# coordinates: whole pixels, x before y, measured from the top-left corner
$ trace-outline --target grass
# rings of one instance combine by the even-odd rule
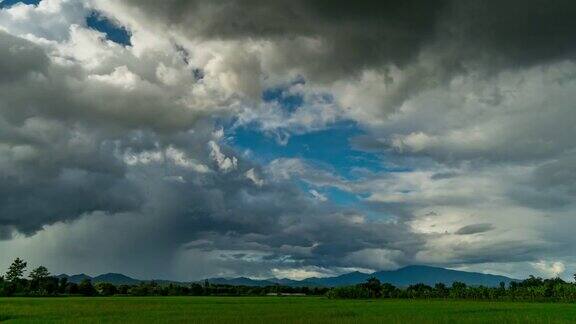
[[[56,322],[85,323],[178,322],[207,324],[212,323],[404,323],[576,323],[576,304],[547,303],[476,302],[472,301],[416,300],[331,300],[319,297],[160,297],[126,297],[92,298],[70,297],[68,298],[0,298],[0,322],[15,323],[45,323]]]

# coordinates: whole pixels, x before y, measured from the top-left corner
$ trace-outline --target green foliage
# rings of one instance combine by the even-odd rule
[[[110,283],[108,283],[100,282],[95,285],[95,289],[98,294],[102,296],[112,296],[117,294],[118,290],[116,286]]]
[[[31,271],[29,275],[29,278],[34,281],[40,281],[50,276],[50,274],[47,268],[43,266],[39,266]]]
[[[440,282],[433,287],[420,283],[401,289],[387,283],[382,284],[378,281],[370,279],[365,283],[352,286],[332,288],[326,295],[331,298],[353,299],[374,298],[399,298],[422,299],[437,299],[441,298],[448,299],[493,300],[545,301],[576,302],[576,284],[566,282],[559,278],[544,279],[531,276],[527,279],[519,282],[511,282],[508,290],[503,282],[497,287],[469,286],[461,282],[454,282],[450,288]]]
[[[131,295],[138,296],[161,296],[162,294],[162,290],[160,286],[156,283],[154,281],[150,282],[143,282],[140,284],[132,287],[129,291]]]
[[[91,280],[87,279],[83,279],[78,285],[78,293],[82,294],[84,296],[93,296],[97,294],[97,292],[94,286],[92,285]]]
[[[29,275],[30,280],[22,279],[27,263],[18,257],[11,265],[5,277],[0,276],[0,296],[45,296],[68,295],[99,296],[127,295],[134,296],[248,296],[289,295],[293,294],[313,296],[326,296],[332,299],[376,299],[380,298],[393,299],[458,299],[483,300],[551,301],[576,302],[576,284],[566,282],[559,278],[547,279],[531,276],[525,280],[510,283],[508,287],[502,282],[498,287],[469,286],[461,282],[455,282],[449,287],[442,283],[436,283],[434,287],[419,283],[404,288],[396,287],[388,283],[383,283],[375,277],[370,277],[366,282],[357,285],[333,288],[313,287],[290,287],[278,285],[260,287],[213,284],[209,282],[185,284],[160,284],[154,281],[142,282],[136,285],[117,285],[102,282],[94,284],[89,280],[84,280],[79,284],[68,282],[67,278],[59,278],[51,277],[47,267],[40,266],[32,270]]]
[[[327,293],[327,297],[330,298],[354,299],[366,299],[371,298],[371,291],[362,286],[359,285],[355,286],[351,286],[337,287],[332,289]]]
[[[362,284],[364,289],[368,291],[371,298],[377,298],[382,296],[381,288],[381,284],[380,280],[374,277],[369,277],[371,278],[367,279],[366,283]]]
[[[27,265],[27,263],[21,259],[20,258],[16,258],[12,263],[9,268],[7,272],[5,277],[7,281],[11,282],[15,282],[24,276],[23,275],[24,271]]]

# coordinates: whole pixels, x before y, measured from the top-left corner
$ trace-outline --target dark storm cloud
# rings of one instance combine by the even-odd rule
[[[178,171],[183,177],[183,183],[173,183],[151,180],[149,203],[162,214],[163,234],[153,242],[168,240],[178,246],[207,251],[230,250],[254,250],[270,254],[269,258],[288,256],[302,265],[341,266],[353,266],[342,259],[347,253],[370,248],[386,248],[403,250],[409,259],[423,243],[417,236],[410,233],[408,228],[403,222],[391,223],[354,222],[354,211],[344,212],[339,207],[326,203],[318,203],[290,182],[269,180],[263,186],[257,186],[244,176],[245,171],[256,166],[244,162],[234,171],[225,174],[213,173],[199,177],[194,173]],[[189,243],[202,240],[206,243],[200,244]]]
[[[474,52],[480,51],[479,54],[494,58],[500,58],[515,67],[568,58],[573,59],[576,52],[576,22],[573,18],[576,14],[576,2],[568,0],[551,1],[539,0],[532,0],[524,1],[520,0],[498,1],[453,1],[453,15],[448,21],[453,22],[450,35],[463,42],[463,52],[467,55],[475,56]]]
[[[20,179],[0,176],[0,230],[0,240],[10,238],[12,230],[29,235],[35,233],[45,225],[61,221],[73,220],[85,213],[96,211],[102,211],[110,213],[136,209],[142,202],[137,188],[127,182],[112,176],[101,174],[78,171],[67,171],[53,179],[31,179],[25,182]]]
[[[276,1],[137,1],[127,0],[126,3],[141,9],[150,19],[161,22],[190,36],[208,39],[243,40],[270,40],[276,42],[280,49],[278,53],[288,67],[303,65],[310,72],[309,77],[324,79],[344,76],[366,67],[372,67],[391,62],[402,65],[412,60],[436,33],[437,15],[447,2],[442,0],[424,1],[415,0],[403,1],[290,1],[286,0]],[[319,41],[319,48],[311,49],[302,46],[294,47],[292,41],[299,42],[298,37],[305,37]],[[305,58],[314,59],[315,62],[306,61]]]
[[[524,186],[518,188],[510,193],[511,197],[524,205],[543,210],[548,211],[565,208],[572,204],[576,195],[576,158],[573,154],[568,153],[553,161],[547,162],[537,167],[529,179],[527,179]]]
[[[185,278],[199,278],[212,275],[221,269],[211,263],[223,263],[222,267],[238,275],[255,275],[270,276],[270,269],[276,267],[294,266],[353,267],[357,264],[345,258],[349,253],[369,249],[388,249],[402,251],[397,260],[411,260],[424,243],[418,236],[412,233],[404,223],[376,223],[354,220],[358,215],[351,211],[345,212],[331,204],[318,202],[289,181],[268,181],[260,187],[244,176],[247,169],[259,168],[247,162],[241,162],[236,170],[225,173],[213,173],[199,174],[173,164],[137,166],[129,169],[127,179],[138,179],[135,184],[144,194],[144,202],[138,210],[125,213],[113,213],[108,217],[96,214],[81,219],[97,223],[96,228],[106,228],[106,240],[133,247],[130,253],[116,248],[110,243],[102,243],[102,237],[93,233],[83,239],[82,245],[86,248],[97,246],[94,252],[107,258],[123,260],[121,267],[126,271],[148,277],[160,274],[169,277],[171,269],[164,266],[178,259],[175,254],[192,255],[190,268],[186,270]],[[211,265],[204,273],[200,261]],[[208,260],[198,261],[199,255],[210,255]],[[168,174],[177,174],[178,178],[165,175],[168,166]],[[114,223],[113,229],[103,224]],[[145,258],[133,251],[145,253]],[[230,150],[222,149],[228,155]]]
[[[572,150],[572,92],[562,87],[574,78],[557,71],[541,82],[551,89],[523,82],[540,78],[540,71],[523,71],[531,67],[574,58],[576,4],[570,1],[499,1],[446,0],[372,1],[286,0],[159,1],[141,0],[101,1],[73,9],[54,0],[51,7],[36,6],[36,16],[14,18],[3,10],[0,25],[14,35],[0,31],[0,240],[16,232],[28,234],[30,242],[46,238],[68,263],[109,271],[108,265],[150,277],[160,273],[169,275],[175,262],[191,266],[180,273],[208,276],[222,269],[236,274],[269,276],[271,267],[378,267],[426,261],[444,264],[533,260],[549,246],[538,235],[528,236],[537,224],[533,209],[517,211],[515,219],[531,218],[516,231],[498,217],[516,204],[551,211],[551,206],[570,207],[574,196],[574,160],[563,157],[537,168],[532,177],[520,172],[508,181],[509,170],[479,172],[472,164],[459,169],[460,162],[478,158],[512,164]],[[319,85],[331,100],[321,112],[355,120],[367,133],[352,140],[353,146],[372,152],[388,151],[387,161],[408,171],[374,173],[354,181],[314,168],[303,172],[295,159],[259,165],[228,146],[217,125],[228,125],[244,110],[257,120],[266,119],[267,110],[252,109],[257,102],[242,97],[251,93],[257,100],[267,77],[291,78],[294,71],[303,77],[302,92]],[[90,5],[133,27],[132,46],[123,47],[108,43],[97,32],[82,27]],[[309,186],[326,186],[363,196],[360,210],[314,199],[297,184],[303,181]],[[506,100],[528,96],[535,90],[551,94],[534,105]],[[496,83],[488,79],[502,70],[527,72]],[[428,90],[438,90],[402,111],[396,108]],[[479,82],[495,83],[499,88],[484,95]],[[341,104],[350,111],[342,114],[338,96],[355,99]],[[449,81],[463,75],[452,92]],[[545,114],[539,113],[543,104],[553,107]],[[482,209],[497,202],[495,210]],[[303,113],[302,124],[311,117]],[[450,207],[462,209],[452,214]]]
[[[97,50],[107,51],[99,63],[99,69],[95,71],[84,70],[79,61],[59,53],[55,58],[65,61],[57,64],[49,58],[52,49],[22,38],[13,36],[0,30],[0,109],[0,123],[4,121],[17,127],[32,119],[43,118],[62,125],[84,127],[95,136],[102,135],[106,137],[122,136],[127,131],[138,129],[151,129],[160,134],[171,134],[190,129],[202,114],[174,100],[175,93],[181,89],[169,89],[159,81],[156,71],[158,57],[146,56],[138,60],[130,52],[104,44],[98,38],[92,41],[104,47]],[[82,35],[78,37],[89,44],[88,35]],[[6,134],[6,129],[0,129],[0,135]],[[192,80],[191,74],[183,83]],[[25,137],[24,132],[15,132],[21,134],[20,138]],[[118,82],[128,81],[128,84],[118,84]],[[164,114],[157,113],[164,108]]]
[[[404,224],[375,224],[350,222],[354,212],[343,213],[331,204],[320,204],[289,182],[265,179],[265,184],[258,186],[245,175],[247,171],[258,166],[242,160],[230,171],[222,170],[221,162],[237,153],[231,148],[216,144],[224,156],[216,160],[207,143],[213,140],[214,120],[207,119],[195,123],[197,112],[182,109],[168,96],[147,84],[134,86],[135,90],[128,91],[84,75],[80,69],[66,69],[49,62],[41,48],[25,40],[7,36],[20,52],[13,50],[1,53],[7,62],[19,62],[32,56],[30,64],[16,64],[11,77],[0,88],[0,145],[0,239],[9,239],[14,232],[32,235],[49,225],[65,222],[76,224],[87,218],[99,225],[94,228],[94,234],[78,239],[78,245],[110,258],[118,257],[135,265],[145,265],[149,274],[167,272],[157,265],[165,263],[145,261],[151,258],[168,262],[181,247],[199,240],[211,242],[201,250],[209,253],[230,250],[245,250],[267,254],[268,265],[281,264],[280,259],[288,257],[299,265],[354,266],[343,258],[348,253],[364,249],[388,247],[405,251],[407,259],[414,254],[422,243]],[[195,159],[196,163],[209,166],[211,170],[189,170],[189,164],[166,159],[169,148]],[[106,231],[105,240],[131,246],[139,252],[128,256],[116,251],[117,247],[102,242],[100,231]],[[159,154],[159,161],[127,163],[124,155],[148,154]],[[254,273],[263,264],[256,262],[248,266],[240,259],[233,267]],[[69,247],[61,251],[72,258],[78,253]],[[113,218],[116,222],[112,231],[108,222]],[[113,65],[106,69],[113,74],[115,69]],[[125,75],[118,75],[118,80],[125,80]],[[159,115],[158,109],[166,109]]]
[[[443,81],[438,69],[444,69],[448,74],[462,72],[466,63],[481,64],[488,69],[498,67],[515,67],[574,57],[576,46],[575,23],[576,4],[570,0],[550,1],[531,0],[527,1],[451,1],[447,0],[373,1],[335,1],[323,0],[301,1],[147,1],[123,0],[127,4],[138,8],[148,17],[194,38],[237,40],[271,40],[282,50],[277,52],[290,67],[301,66],[308,72],[310,78],[328,79],[353,74],[365,68],[379,69],[391,63],[403,67],[413,62],[421,54],[428,52],[437,57],[436,81]],[[293,46],[299,36],[319,40],[318,48],[310,50],[303,46]]]
[[[125,178],[127,166],[119,154],[128,148],[133,152],[150,146],[150,142],[160,142],[157,133],[138,129],[163,129],[167,132],[177,132],[185,125],[189,126],[195,118],[192,113],[180,111],[191,118],[159,118],[154,110],[164,106],[177,107],[149,89],[129,95],[117,87],[98,82],[88,85],[90,80],[80,69],[64,67],[53,63],[48,57],[44,47],[0,30],[0,239],[10,238],[13,231],[31,235],[42,229],[45,225],[76,219],[86,213],[98,211],[113,213],[138,210],[142,202],[142,188],[138,188],[134,182]],[[125,107],[133,107],[140,112],[130,111]]]

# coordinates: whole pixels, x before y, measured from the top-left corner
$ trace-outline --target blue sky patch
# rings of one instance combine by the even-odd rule
[[[293,86],[304,85],[306,82],[302,76],[297,77],[288,84],[278,86],[269,88],[264,90],[261,97],[264,102],[271,103],[277,103],[281,108],[290,113],[294,112],[299,108],[304,105],[304,98],[302,94],[295,92],[290,91]]]
[[[322,191],[330,200],[339,204],[339,205],[346,206],[352,208],[357,208],[360,200],[356,195],[349,192],[338,189],[339,188],[329,187],[331,188],[326,188]]]
[[[300,94],[295,94],[290,92],[288,88],[279,87],[277,88],[271,88],[264,91],[262,95],[262,100],[266,102],[275,102],[279,104],[284,109],[291,113],[295,111],[304,104],[304,97]]]
[[[232,145],[241,150],[250,150],[261,163],[267,163],[278,158],[299,158],[330,166],[338,174],[347,178],[353,178],[354,169],[361,168],[375,172],[382,171],[382,158],[379,154],[354,150],[348,141],[352,137],[363,134],[362,130],[353,122],[340,122],[327,129],[298,135],[292,135],[286,144],[282,145],[272,136],[268,135],[257,129],[248,126],[237,128],[229,135]]]
[[[106,38],[109,40],[124,46],[131,46],[131,36],[129,32],[125,27],[117,25],[98,12],[94,11],[86,19],[86,23],[88,27],[106,34]]]
[[[38,2],[39,4],[41,0],[4,0],[2,1],[0,0],[0,9],[3,8],[7,8],[19,3],[30,4],[34,5],[38,5]]]

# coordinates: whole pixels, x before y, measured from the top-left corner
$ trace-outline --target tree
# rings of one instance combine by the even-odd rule
[[[367,279],[366,283],[362,284],[363,288],[367,289],[370,293],[371,297],[380,297],[382,293],[381,290],[381,284],[380,280],[374,277],[371,277]]]
[[[58,290],[59,293],[64,293],[66,292],[66,288],[68,283],[68,279],[65,277],[63,277],[59,279]]]
[[[417,284],[411,285],[406,289],[406,293],[407,291],[409,297],[414,298],[428,298],[433,297],[433,288],[423,283],[419,283]]]
[[[22,277],[27,264],[26,262],[19,258],[16,258],[12,263],[9,268],[7,273],[6,274],[6,280],[11,282],[15,282],[16,281]]]
[[[78,288],[78,284],[72,282],[68,282],[65,287],[64,292],[65,293],[71,295],[79,293]]]
[[[29,278],[35,281],[40,281],[50,276],[50,274],[47,268],[43,266],[39,266],[31,271],[29,275]]]
[[[78,292],[83,295],[86,296],[92,296],[96,294],[96,290],[89,279],[83,279],[78,285]]]
[[[449,294],[449,290],[447,286],[443,283],[436,283],[434,287],[435,292],[437,296],[438,297],[442,298],[446,298]]]
[[[450,296],[453,298],[464,298],[466,294],[467,286],[465,283],[461,282],[453,282],[450,291]]]
[[[96,292],[97,290],[100,295],[106,296],[110,296],[115,295],[118,291],[118,289],[113,284],[105,282],[100,282],[95,285]]]
[[[398,288],[393,285],[389,283],[384,283],[381,285],[382,289],[381,287],[382,296],[386,298],[391,298],[396,297],[396,296],[398,292]]]

